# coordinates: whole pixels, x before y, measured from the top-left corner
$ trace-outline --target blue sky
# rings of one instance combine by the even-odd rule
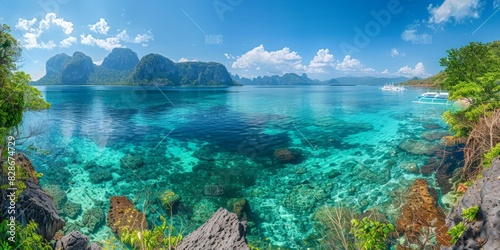
[[[11,25],[13,35],[22,42],[24,48],[21,69],[31,74],[33,79],[44,76],[46,60],[57,53],[72,54],[76,51],[82,51],[99,64],[115,46],[131,48],[141,57],[149,53],[159,53],[177,62],[187,60],[222,62],[231,73],[249,77],[289,73],[307,73],[310,77],[323,80],[341,76],[428,76],[440,72],[439,59],[445,55],[447,49],[463,46],[472,41],[488,42],[500,39],[500,0],[364,0],[284,1],[262,0],[164,0],[125,1],[113,0],[106,1],[89,0],[1,0],[0,5],[0,22]]]

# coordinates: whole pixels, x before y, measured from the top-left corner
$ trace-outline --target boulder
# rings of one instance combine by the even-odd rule
[[[61,230],[65,224],[64,220],[59,215],[53,199],[31,179],[28,179],[25,183],[26,187],[18,198],[16,213],[19,217],[18,218],[23,224],[33,220],[38,224],[38,228],[37,233],[41,235],[45,239],[49,241],[53,238],[57,231]]]
[[[207,222],[183,239],[181,243],[177,246],[176,250],[249,250],[245,236],[246,232],[246,222],[240,222],[237,215],[222,208],[220,208]]]
[[[64,236],[58,241],[57,242],[55,246],[55,250],[99,250],[102,248],[99,246],[95,243],[88,245],[89,241],[89,237],[80,233],[81,232],[75,231],[73,231],[69,234]]]
[[[482,172],[483,178],[479,179],[470,187],[467,190],[457,206],[453,207],[451,211],[446,218],[446,224],[450,229],[457,224],[465,220],[461,216],[463,209],[475,206],[479,206],[479,210],[475,219],[472,223],[468,223],[467,229],[462,235],[455,245],[448,249],[498,249],[500,246],[500,201],[499,197],[500,191],[500,159],[496,158],[492,163],[492,166]]]
[[[123,196],[111,196],[110,199],[110,209],[107,216],[107,224],[111,229],[115,233],[120,236],[125,229],[131,231],[137,230],[139,231],[146,230],[148,226],[145,215],[141,212],[136,209],[134,205],[127,197]]]
[[[437,200],[437,196],[434,189],[429,188],[427,181],[423,179],[416,179],[410,188],[407,200],[402,209],[402,213],[397,221],[396,228],[398,232],[405,235],[408,241],[413,242],[417,242],[424,232],[430,230],[436,234],[437,243],[442,246],[449,246],[451,238],[447,233],[448,229],[445,224],[445,213],[438,205]]]

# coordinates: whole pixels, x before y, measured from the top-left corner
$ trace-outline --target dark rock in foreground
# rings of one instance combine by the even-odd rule
[[[471,223],[458,241],[451,249],[500,249],[500,159],[499,157],[493,161],[491,168],[482,171],[483,177],[470,187],[467,190],[459,204],[453,208],[446,218],[447,224],[450,229],[457,224],[464,220],[461,215],[463,209],[475,206],[479,206],[479,210],[477,215],[475,221]]]
[[[101,248],[95,243],[88,245],[89,241],[89,237],[80,233],[81,232],[75,231],[73,231],[69,234],[64,236],[56,243],[55,250],[100,250]]]
[[[19,216],[18,220],[25,224],[32,220],[38,224],[38,233],[47,240],[51,240],[54,236],[56,232],[64,227],[65,223],[59,215],[53,199],[31,179],[26,180],[26,188],[19,197],[17,205],[17,213]]]
[[[229,212],[221,207],[208,221],[195,231],[190,234],[178,245],[177,250],[249,250],[245,237],[246,225],[244,222],[240,222],[237,215]]]

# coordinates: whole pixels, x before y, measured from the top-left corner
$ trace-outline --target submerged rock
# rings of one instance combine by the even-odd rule
[[[144,230],[148,228],[148,224],[146,220],[145,215],[137,210],[134,205],[127,197],[123,196],[111,196],[110,199],[110,209],[107,216],[107,224],[115,234],[122,235],[123,230],[127,230],[132,231],[136,230],[140,231]]]
[[[479,179],[472,186],[468,188],[460,202],[451,210],[446,219],[446,223],[450,229],[457,224],[464,221],[461,215],[463,210],[474,206],[478,206],[479,210],[473,222],[468,225],[466,230],[455,245],[451,249],[497,249],[500,245],[500,201],[499,197],[500,191],[500,158],[496,158],[493,162],[492,166],[488,169],[482,171],[483,178]]]
[[[120,164],[121,168],[128,170],[131,169],[136,169],[141,168],[144,164],[144,160],[141,156],[137,155],[126,154],[120,161]]]
[[[409,139],[402,142],[398,147],[404,151],[412,154],[419,155],[432,155],[438,148],[437,146],[432,143],[426,141],[416,140]]]
[[[70,201],[65,204],[65,205],[60,211],[62,214],[67,216],[72,219],[76,219],[82,212],[82,208],[81,204],[75,203]]]
[[[60,186],[56,185],[48,185],[43,188],[43,189],[48,195],[52,197],[56,204],[58,208],[62,208],[65,204],[67,201],[67,195],[64,190],[62,190]]]
[[[275,150],[274,155],[274,159],[281,163],[286,163],[294,161],[295,157],[295,156],[292,152],[292,151],[286,148],[283,148]]]
[[[245,236],[246,234],[246,222],[240,222],[237,215],[229,212],[221,207],[207,222],[183,239],[181,243],[177,246],[176,250],[249,250]]]
[[[94,233],[96,231],[104,224],[105,220],[105,216],[103,211],[99,208],[96,207],[85,211],[82,217],[82,226],[87,227],[90,233]]]
[[[111,181],[113,178],[113,177],[109,171],[109,169],[100,169],[91,173],[90,172],[89,178],[92,183],[97,184],[102,183],[107,181]]]
[[[398,232],[405,235],[410,242],[418,242],[421,237],[425,236],[425,232],[428,230],[435,232],[437,243],[443,246],[448,246],[451,238],[447,233],[448,229],[445,224],[445,213],[438,205],[437,200],[437,196],[434,189],[429,188],[427,181],[423,179],[416,179],[412,186],[408,189],[409,193],[406,203],[402,206],[402,213],[397,221],[396,228]]]

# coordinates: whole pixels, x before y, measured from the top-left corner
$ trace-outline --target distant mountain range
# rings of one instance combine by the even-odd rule
[[[58,54],[50,58],[46,63],[46,75],[31,84],[36,85],[57,85],[61,84],[68,85],[151,85],[155,84],[161,86],[235,86],[239,84],[232,80],[230,75],[225,66],[219,63],[191,62],[176,63],[169,59],[157,54],[149,54],[145,56],[140,60],[135,52],[129,49],[123,48],[115,48],[103,61],[102,65],[95,65],[90,57],[81,52],[76,52],[71,56],[64,54]]]
[[[277,75],[269,76],[259,77],[252,79],[246,78],[242,78],[237,75],[232,76],[234,80],[243,85],[339,85],[337,86],[346,85],[382,85],[390,83],[397,84],[404,82],[410,79],[405,77],[387,78],[365,77],[351,77],[353,76],[336,78],[330,80],[322,81],[310,79],[306,74],[299,75],[292,73],[287,73],[282,76]]]
[[[75,52],[72,56],[62,53],[51,57],[46,63],[46,75],[36,81],[32,82],[33,85],[144,85],[175,86],[226,86],[249,85],[366,85],[383,85],[389,83],[396,84],[410,80],[406,77],[388,78],[364,77],[342,77],[324,81],[311,79],[305,74],[299,75],[292,73],[287,73],[281,76],[276,75],[259,77],[252,79],[231,75],[223,64],[212,62],[187,62],[177,63],[159,54],[149,54],[139,59],[136,53],[126,48],[115,48],[103,61],[101,65],[95,65],[90,57],[81,52]]]

